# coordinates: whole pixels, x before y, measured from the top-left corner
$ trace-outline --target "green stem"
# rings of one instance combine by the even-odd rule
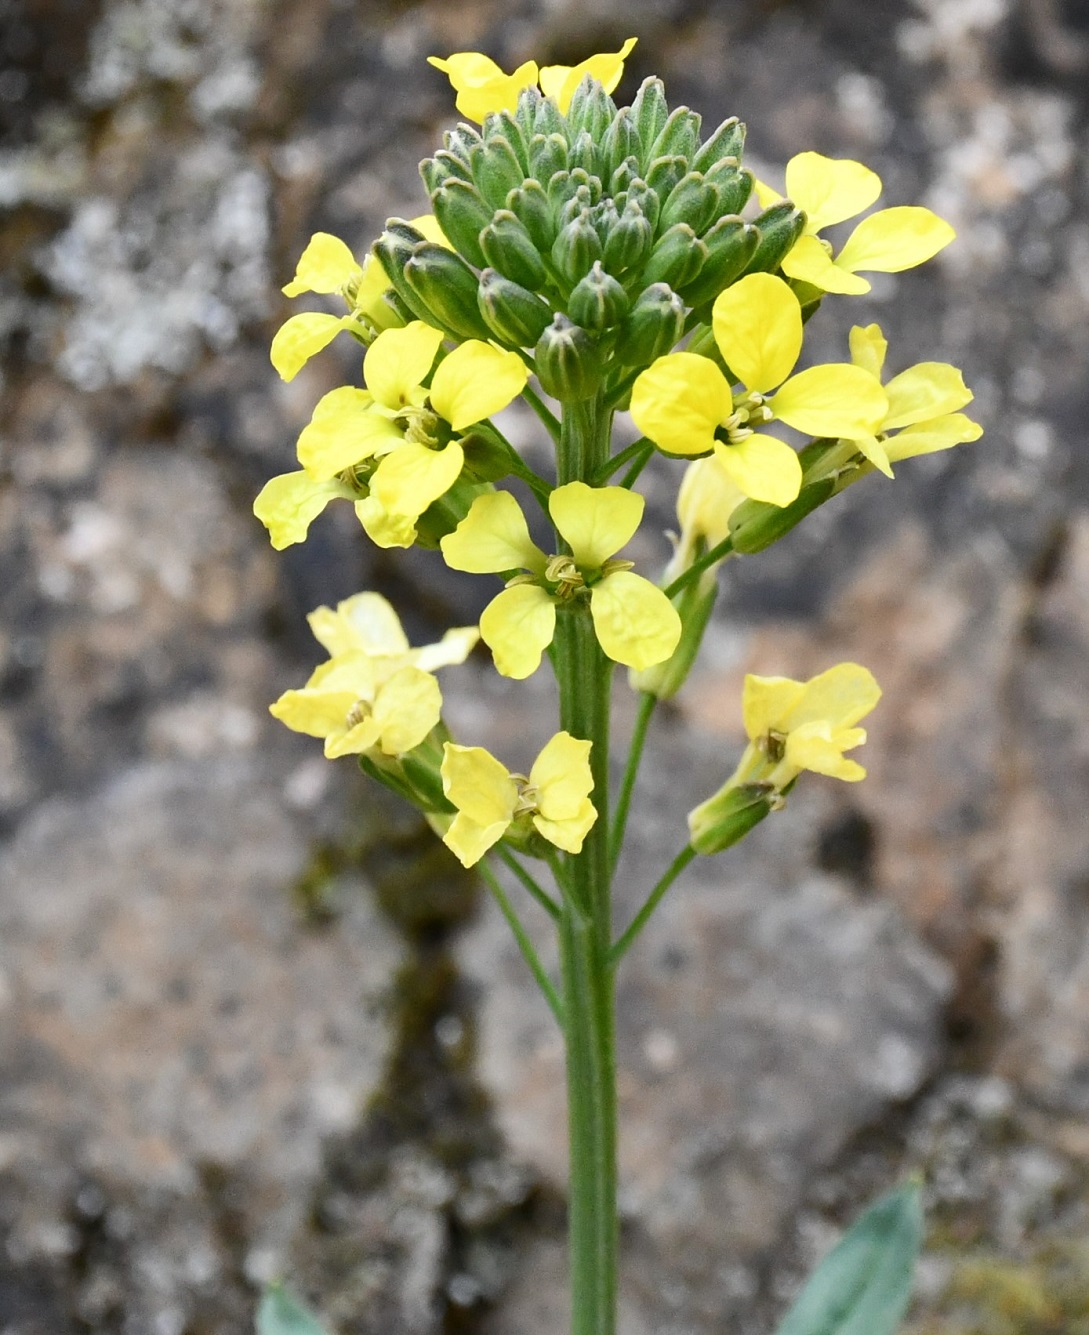
[[[620,481],[619,485],[627,489],[632,487],[646,465],[653,456],[654,452],[654,445],[648,442],[641,453],[633,462],[630,467]]]
[[[561,1028],[565,1027],[564,1006],[555,986],[547,974],[525,929],[501,885],[491,869],[485,862],[479,862],[478,868],[499,906],[514,936],[524,958]]]
[[[700,576],[703,572],[729,555],[733,549],[733,539],[729,536],[709,550],[689,567],[665,589],[666,596],[670,598]]]
[[[572,1335],[615,1335],[618,1255],[615,1003],[609,953],[612,929],[609,880],[608,755],[612,664],[600,649],[587,603],[577,600],[558,609],[556,635],[561,724],[572,736],[591,740],[592,799],[598,815],[578,855],[566,855],[563,880],[564,900],[559,929],[566,1043],[570,1173],[568,1221],[572,1296]],[[559,482],[592,478],[607,460],[611,415],[598,400],[566,405],[559,454]]]
[[[592,485],[597,486],[603,485],[622,467],[631,460],[641,456],[649,457],[655,447],[647,438],[642,437],[608,460],[606,466],[597,473],[592,480]]]
[[[636,916],[611,949],[609,957],[610,963],[614,968],[637,938],[669,888],[696,855],[694,848],[689,844],[676,857],[650,894]]]
[[[610,841],[610,875],[614,874],[623,842],[632,795],[638,773],[650,720],[658,701],[658,697],[649,692],[642,692],[629,749],[628,756],[617,801]]]
[[[541,421],[555,443],[559,445],[561,433],[561,426],[560,422],[528,383],[522,391],[522,396]]]
[[[560,906],[536,880],[517,860],[513,854],[504,845],[498,845],[496,851],[501,859],[519,880],[530,895],[554,920],[558,920],[561,913]]]

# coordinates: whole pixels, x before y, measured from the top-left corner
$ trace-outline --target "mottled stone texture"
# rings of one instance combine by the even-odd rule
[[[423,211],[415,166],[452,117],[449,92],[425,55],[479,46],[501,59],[569,60],[640,34],[622,95],[653,71],[710,122],[736,112],[750,123],[749,160],[771,182],[801,148],[864,159],[884,176],[887,203],[928,202],[958,226],[958,243],[926,270],[877,281],[869,298],[830,300],[812,327],[814,360],[842,359],[850,323],[878,320],[891,340],[890,371],[930,357],[964,365],[985,439],[865,480],[768,553],[730,564],[704,663],[654,727],[617,908],[621,921],[683,838],[684,811],[721,781],[740,747],[739,689],[746,670],[805,676],[848,656],[870,665],[884,687],[858,789],[813,780],[733,854],[691,869],[629,960],[620,985],[627,1332],[766,1332],[838,1224],[908,1169],[927,1170],[934,1237],[922,1275],[922,1335],[975,1333],[1004,1263],[1074,1329],[1089,1153],[1089,825],[1089,479],[1085,372],[1089,324],[1084,5],[1007,0],[750,4],[450,5],[228,0],[8,0],[0,34],[0,882],[0,1328],[12,1335],[231,1335],[248,1330],[259,1283],[285,1269],[341,1332],[563,1331],[563,1116],[557,1039],[498,918],[486,910],[464,931],[473,892],[417,825],[304,740],[277,736],[264,707],[318,658],[302,614],[366,586],[396,595],[417,637],[473,617],[491,590],[424,553],[376,554],[347,513],[328,513],[305,548],[274,556],[248,510],[260,482],[291,465],[294,438],[320,394],[359,370],[350,347],[332,349],[286,387],[267,365],[267,339],[289,307],[278,292],[311,230],[333,230],[362,252],[386,216]],[[445,677],[458,735],[520,761],[551,731],[547,683],[506,684],[482,661]],[[662,558],[678,469],[661,461],[645,474],[650,521],[633,555],[650,566]],[[511,435],[540,458],[532,421],[512,416]]]

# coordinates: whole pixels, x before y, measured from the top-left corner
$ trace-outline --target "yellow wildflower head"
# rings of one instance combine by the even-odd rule
[[[776,420],[815,436],[843,436],[871,433],[888,408],[884,392],[871,375],[851,364],[829,364],[791,374],[802,350],[803,332],[800,303],[786,282],[772,274],[760,273],[746,276],[720,294],[713,306],[713,331],[716,344],[739,389],[735,389],[713,361],[689,352],[668,353],[639,375],[632,389],[631,413],[638,427],[666,453],[687,456],[713,455],[732,482],[748,497],[780,506],[788,505],[798,496],[803,474],[794,449],[759,428]]]
[[[488,114],[504,110],[514,112],[519,94],[524,88],[537,86],[538,67],[535,61],[526,61],[509,76],[487,56],[474,52],[460,52],[445,58],[428,57],[428,62],[446,74],[457,94],[455,105],[461,114],[478,123],[482,123]]]
[[[492,650],[498,672],[520,680],[534,673],[554,635],[557,603],[587,596],[598,640],[606,654],[615,661],[640,669],[662,661],[672,653],[680,634],[680,618],[662,591],[630,570],[631,562],[614,560],[613,555],[633,537],[645,506],[642,497],[621,487],[592,488],[579,481],[554,489],[549,498],[549,511],[558,533],[571,550],[548,557],[532,540],[521,509],[511,493],[499,492],[477,497],[463,522],[439,544],[449,567],[474,573],[507,573],[522,570],[487,607],[480,621],[481,636]]]
[[[445,743],[441,773],[444,793],[458,812],[443,835],[444,841],[467,868],[475,863],[516,824],[531,824],[547,841],[569,853],[578,853],[598,814],[589,797],[594,785],[589,762],[591,743],[560,731],[544,746],[527,777],[513,775],[485,749]]]

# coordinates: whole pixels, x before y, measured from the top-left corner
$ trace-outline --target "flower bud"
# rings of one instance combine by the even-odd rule
[[[653,243],[653,229],[638,203],[630,200],[624,205],[624,210],[611,228],[603,246],[603,263],[607,271],[615,275],[621,275],[643,263],[649,254]]]
[[[600,142],[603,161],[603,170],[606,175],[612,177],[619,167],[630,157],[633,161],[632,175],[638,175],[640,146],[638,132],[633,121],[630,108],[623,108],[617,113]]]
[[[588,272],[595,261],[601,258],[603,248],[597,233],[590,220],[588,210],[583,210],[578,216],[564,226],[557,237],[551,252],[552,261],[563,279],[573,285]]]
[[[523,89],[519,94],[514,115],[527,146],[537,132],[535,123],[537,110],[543,99],[539,89],[532,85]]]
[[[719,193],[721,211],[726,214],[739,214],[750,197],[756,181],[751,171],[738,165],[736,160],[726,159],[708,169],[705,173],[706,182],[715,186]]]
[[[592,331],[599,332],[619,324],[629,310],[629,298],[621,284],[604,270],[600,261],[595,261],[589,273],[575,286],[567,303],[568,314],[576,324]]]
[[[471,150],[470,159],[474,181],[483,200],[493,209],[502,208],[510,191],[521,186],[525,178],[525,173],[510,144],[504,137],[496,135]]]
[[[596,342],[586,330],[574,324],[564,315],[558,313],[551,324],[544,330],[534,350],[537,375],[546,392],[562,402],[579,401],[593,396],[599,388],[603,366],[601,354]]]
[[[702,118],[696,113],[685,107],[678,107],[668,116],[657,137],[647,150],[647,160],[651,162],[663,156],[679,156],[684,158],[685,167],[698,150]]]
[[[707,250],[707,258],[697,278],[683,288],[681,294],[688,305],[698,307],[712,300],[726,287],[744,272],[754,253],[759,240],[759,233],[754,226],[735,216],[727,216],[719,219],[701,239]]]
[[[699,240],[691,227],[684,223],[679,223],[662,233],[654,247],[643,275],[644,284],[663,282],[676,289],[694,280],[699,273],[707,256],[707,247]]]
[[[470,156],[472,148],[482,142],[482,135],[473,127],[463,122],[457,125],[454,129],[444,132],[443,139],[445,149],[458,158],[466,165],[470,165]]]
[[[680,155],[663,155],[653,159],[646,175],[646,186],[661,200],[665,200],[687,173],[687,159]]]
[[[600,179],[609,174],[604,171],[602,156],[598,147],[587,131],[583,129],[573,141],[570,150],[570,161],[572,170],[580,168],[586,172],[588,177]]]
[[[557,172],[568,170],[570,166],[568,141],[564,135],[555,133],[548,135],[534,135],[529,148],[531,177],[540,182],[549,182]]]
[[[424,242],[416,247],[404,267],[404,278],[412,292],[431,314],[428,323],[459,339],[488,339],[491,333],[481,315],[477,302],[478,277],[460,256],[442,246]]]
[[[513,212],[503,209],[494,214],[493,220],[480,232],[480,245],[488,264],[505,276],[527,288],[536,289],[545,281],[547,274],[544,263],[527,229]]]
[[[731,517],[730,529],[734,550],[741,554],[753,554],[765,549],[787,533],[835,493],[834,479],[827,478],[802,487],[796,499],[785,507],[779,507],[766,503],[749,500],[740,505]]]
[[[456,179],[472,183],[472,175],[469,166],[446,150],[439,150],[434,156],[421,162],[419,170],[429,195],[433,195],[436,190],[448,180]]]
[[[506,109],[488,114],[484,127],[484,138],[488,143],[496,136],[504,138],[512,148],[522,170],[523,178],[529,173],[528,139],[515,117]]]
[[[614,169],[609,182],[609,191],[615,202],[619,196],[628,190],[632,182],[639,177],[639,163],[636,155],[629,155]],[[622,209],[626,199],[616,204],[618,208]]]
[[[559,229],[551,205],[543,187],[538,180],[529,179],[517,190],[511,192],[506,201],[507,207],[522,223],[537,249],[543,253],[549,252]]]
[[[706,184],[700,172],[689,172],[674,188],[663,203],[660,226],[663,231],[680,221],[686,223],[700,236],[719,213],[719,195],[715,186]]]
[[[773,272],[793,247],[805,228],[805,216],[788,200],[784,200],[763,211],[753,222],[760,234],[760,239],[745,273]]]
[[[408,241],[399,231],[388,226],[373,245],[372,251],[384,270],[397,297],[409,311],[411,318],[431,322],[431,315],[426,304],[419,299],[405,279],[404,267],[411,258],[416,245]],[[397,220],[390,220],[396,227]]]
[[[569,135],[569,127],[567,121],[552,98],[543,97],[537,102],[534,123],[534,132],[549,135],[553,133],[559,133],[566,139]]]
[[[552,318],[551,307],[537,295],[489,268],[483,271],[478,288],[478,307],[494,338],[513,348],[533,347]]]
[[[584,132],[596,143],[600,142],[618,113],[615,103],[598,80],[587,76],[575,91],[567,112],[567,121],[573,138]]]
[[[655,191],[650,189],[644,180],[638,178],[631,183],[628,189],[626,198],[623,204],[617,198],[616,203],[617,208],[622,210],[629,201],[638,203],[654,231],[658,229],[661,207],[661,199]]]
[[[702,145],[691,160],[692,169],[706,172],[716,163],[725,158],[731,157],[740,160],[745,140],[746,126],[735,117],[731,117],[723,122]]]
[[[452,179],[445,182],[432,196],[433,210],[442,230],[460,254],[477,267],[483,267],[486,262],[478,239],[480,231],[491,221],[493,210],[489,208],[473,186],[463,181]]]
[[[631,107],[631,113],[641,146],[640,161],[644,165],[651,160],[650,150],[657,140],[668,119],[669,111],[662,81],[655,77],[649,77],[642,84]]]
[[[666,283],[657,283],[646,288],[638,298],[620,328],[613,355],[624,365],[649,365],[672,348],[683,334],[685,318],[685,305]]]
[[[584,212],[588,214],[595,204],[588,182],[578,185],[572,197],[567,200],[561,208],[558,221],[561,229]]]
[[[703,855],[711,855],[724,850],[739,842],[747,833],[765,818],[779,801],[770,783],[751,783],[733,787],[727,786],[689,813],[688,820],[691,845],[696,852]]]

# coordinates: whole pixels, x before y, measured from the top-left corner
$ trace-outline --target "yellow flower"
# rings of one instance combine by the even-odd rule
[[[485,749],[445,743],[441,771],[444,793],[458,811],[442,838],[466,867],[474,864],[506,833],[513,823],[529,821],[546,840],[567,852],[577,854],[598,813],[588,797],[594,785],[589,763],[591,743],[560,731],[545,745],[531,768],[528,778],[512,774]]]
[[[277,551],[305,540],[310,525],[333,498],[355,499],[355,490],[338,479],[317,481],[303,470],[274,477],[267,482],[254,501],[253,512],[269,531],[272,545]]]
[[[882,183],[878,175],[858,162],[828,158],[813,151],[795,155],[786,166],[786,194],[807,216],[806,230],[781,264],[784,274],[829,292],[858,295],[870,291],[871,283],[858,275],[860,271],[899,272],[928,261],[955,238],[954,228],[927,208],[913,206],[901,206],[880,210],[859,223],[834,259],[831,246],[817,235],[822,229],[859,215],[871,206],[881,193]],[[758,181],[756,190],[764,208],[781,197]]]
[[[667,453],[685,456],[713,455],[733,483],[749,497],[783,507],[798,496],[803,475],[796,452],[784,442],[757,429],[775,420],[817,437],[871,434],[887,410],[887,400],[878,382],[859,367],[844,363],[818,366],[790,375],[802,349],[803,327],[799,300],[782,278],[760,272],[743,278],[720,294],[713,306],[713,335],[733,379],[742,385],[737,392],[712,360],[689,352],[668,353],[639,375],[633,387],[630,412],[640,430]]]
[[[964,383],[961,372],[949,363],[927,362],[914,365],[891,379],[884,387],[888,400],[888,411],[875,433],[851,438],[851,444],[881,471],[892,478],[892,463],[921,454],[935,452],[978,439],[982,434],[982,427],[957,410],[971,402],[974,396]],[[880,380],[888,345],[878,324],[853,327],[850,334],[852,361]]]
[[[556,488],[549,497],[549,509],[555,528],[572,553],[548,556],[533,543],[520,507],[510,492],[496,492],[478,497],[455,531],[441,540],[442,555],[451,568],[475,573],[528,572],[514,577],[484,611],[480,624],[481,637],[491,649],[499,673],[519,680],[533,674],[554,635],[557,603],[588,595],[596,635],[607,657],[629,666],[642,669],[666,660],[675,649],[681,630],[678,614],[662,591],[630,569],[632,562],[613,559],[613,554],[627,544],[638,528],[645,502],[642,497],[621,487],[592,488],[579,481]]]
[[[392,606],[377,593],[362,593],[339,603],[335,610],[322,606],[308,617],[316,638],[332,656],[315,670],[303,689],[287,691],[270,707],[270,712],[293,730],[324,739],[327,757],[374,752],[397,756],[419,745],[440,721],[442,697],[432,671],[440,667],[463,662],[478,638],[475,627],[450,630],[439,643],[412,650]]]
[[[541,92],[555,99],[561,112],[566,114],[575,91],[587,74],[597,79],[609,94],[615,89],[622,75],[625,61],[636,43],[637,38],[629,38],[618,52],[595,55],[573,67],[558,65],[539,69],[535,61],[526,61],[508,76],[490,57],[474,52],[456,53],[446,58],[428,57],[429,63],[447,74],[457,94],[455,105],[461,114],[481,124],[489,113],[502,111],[514,112],[519,95],[524,89],[537,86],[539,76]]]
[[[693,564],[703,552],[716,546],[729,535],[729,519],[733,512],[745,499],[745,493],[730,479],[714,457],[710,456],[693,461],[686,469],[678,493],[676,513],[682,530],[676,540],[674,554],[664,573],[662,582],[667,586]]]

